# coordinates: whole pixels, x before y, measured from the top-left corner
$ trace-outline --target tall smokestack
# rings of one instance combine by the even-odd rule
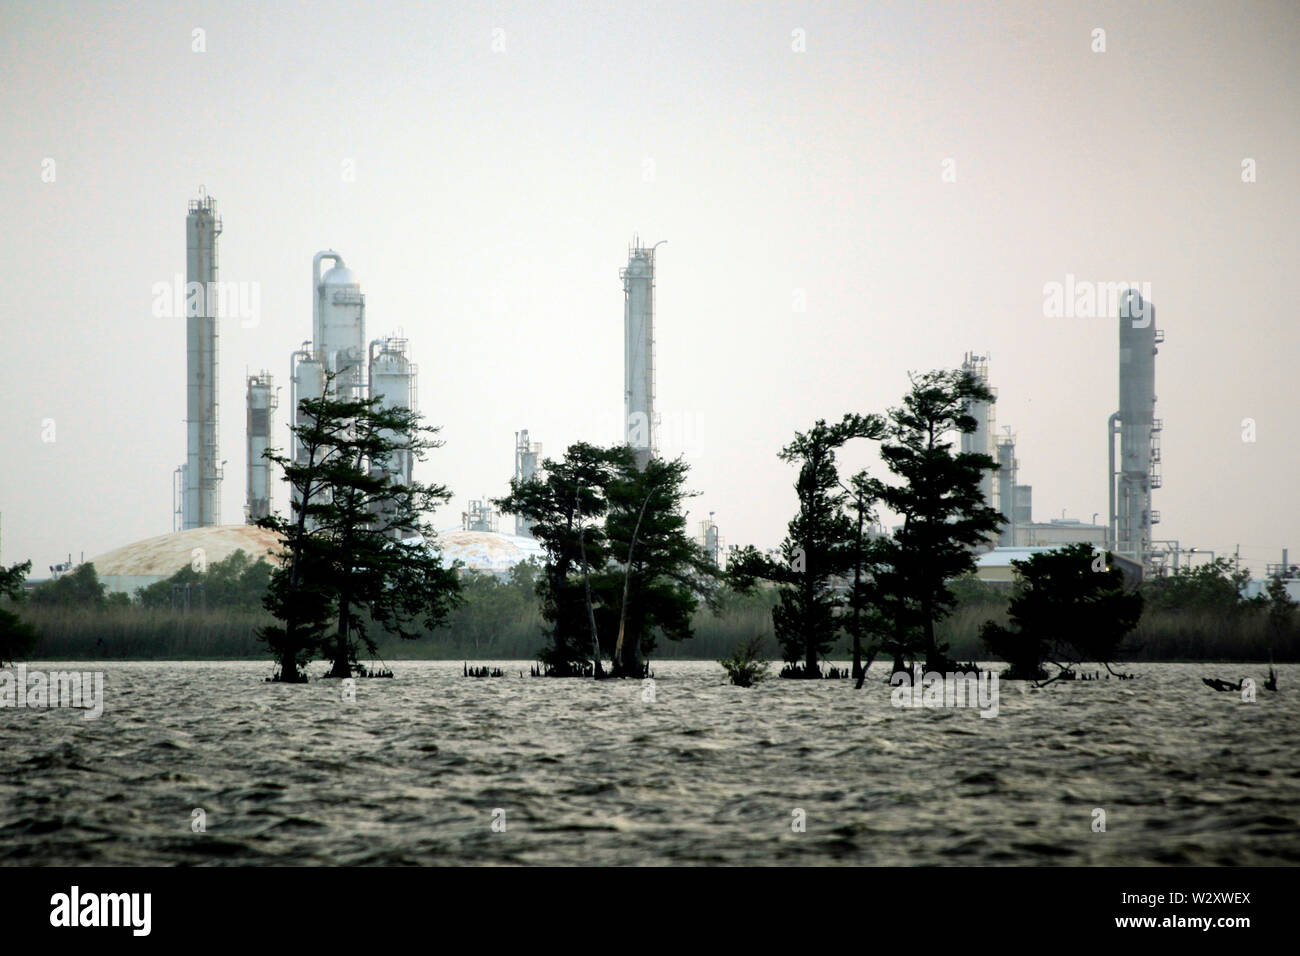
[[[655,451],[655,425],[654,402],[655,380],[654,355],[654,253],[656,246],[646,249],[634,238],[627,266],[621,273],[625,296],[625,424],[626,444],[633,448],[638,466],[643,470]]]
[[[208,195],[189,202],[186,222],[187,242],[186,300],[187,332],[187,457],[183,472],[182,528],[189,529],[220,524],[220,493],[221,477],[218,442],[218,269],[217,238],[222,232],[222,221],[217,217],[215,200]]]

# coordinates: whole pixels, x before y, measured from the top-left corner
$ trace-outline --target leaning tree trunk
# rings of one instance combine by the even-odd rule
[[[864,685],[867,674],[874,660],[875,654],[874,650],[869,655],[865,667],[862,668],[856,679],[855,689],[861,689]]]
[[[640,677],[639,647],[640,635],[634,632],[629,627],[629,632],[626,636],[621,649],[621,655],[618,661],[620,676]]]
[[[624,675],[629,674],[639,677],[638,668],[639,661],[638,654],[639,641],[636,637],[630,642],[631,648],[630,652],[625,649],[625,628],[627,620],[627,610],[630,599],[630,585],[634,551],[639,535],[640,528],[649,503],[656,489],[653,484],[640,509],[629,546],[628,557],[625,568],[623,597],[620,609],[620,621],[615,650],[615,667],[621,669]],[[632,670],[628,669],[627,660],[630,656]]]

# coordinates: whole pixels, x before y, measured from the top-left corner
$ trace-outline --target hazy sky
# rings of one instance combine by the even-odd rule
[[[775,457],[796,429],[851,411],[883,411],[904,393],[907,371],[958,365],[965,350],[990,353],[998,423],[1018,435],[1021,480],[1034,486],[1035,519],[1106,517],[1106,417],[1117,408],[1117,320],[1044,316],[1045,282],[1148,282],[1166,338],[1155,369],[1164,458],[1156,537],[1241,556],[1259,570],[1288,544],[1299,558],[1297,397],[1300,240],[1300,5],[1293,3],[693,3],[0,3],[0,334],[0,508],[4,562],[88,556],[172,529],[172,471],[185,459],[185,320],[153,316],[153,286],[184,272],[186,203],[204,186],[220,205],[222,280],[258,284],[260,319],[221,327],[223,521],[243,521],[245,370],[269,369],[284,387],[277,431],[286,436],[289,353],[311,334],[311,256],[338,249],[367,294],[367,338],[404,330],[420,368],[419,405],[446,438],[420,476],[449,484],[457,498],[434,523],[455,526],[469,498],[501,494],[513,469],[513,432],[526,427],[551,455],[577,439],[610,443],[622,437],[622,294],[618,273],[633,235],[658,242],[657,393],[664,453],[688,455],[695,521],[714,510],[726,543],[775,546],[794,507],[793,470]],[[866,445],[844,456],[852,467],[875,460]],[[1256,182],[1242,183],[1243,159],[1254,159]],[[1243,441],[1244,418],[1255,420],[1256,441]]]

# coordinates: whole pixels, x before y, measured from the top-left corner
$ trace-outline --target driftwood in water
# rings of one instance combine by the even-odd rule
[[[1236,684],[1232,684],[1231,682],[1215,678],[1207,678],[1203,677],[1202,680],[1205,685],[1221,692],[1240,692],[1244,679]]]

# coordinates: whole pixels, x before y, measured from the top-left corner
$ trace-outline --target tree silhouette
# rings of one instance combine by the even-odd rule
[[[728,570],[728,582],[740,591],[751,589],[759,579],[769,580],[779,587],[779,602],[772,611],[775,634],[782,647],[784,660],[791,666],[782,672],[812,678],[820,677],[819,658],[828,651],[841,625],[840,613],[847,603],[858,609],[857,627],[868,626],[859,603],[866,595],[861,576],[867,553],[859,543],[858,524],[845,508],[852,498],[866,521],[877,489],[863,478],[856,487],[863,497],[857,498],[839,482],[835,451],[854,438],[880,439],[885,433],[885,421],[878,415],[846,414],[840,422],[831,424],[819,419],[809,431],[800,433],[779,454],[781,460],[800,465],[795,487],[800,508],[790,522],[781,549],[782,561],[773,561],[750,546],[733,553]],[[860,584],[846,599],[843,581],[856,570]]]
[[[1049,678],[1042,665],[1048,661],[1059,667],[1055,680],[1083,661],[1099,662],[1109,666],[1125,636],[1138,624],[1144,604],[1141,593],[1123,590],[1123,573],[1110,563],[1109,553],[1104,560],[1087,543],[1077,543],[1054,550],[1036,553],[1025,559],[1011,562],[1019,580],[1009,606],[1012,629],[987,621],[981,629],[981,637],[990,651],[1010,664],[1006,677],[1039,680]]]
[[[283,624],[263,630],[263,638],[276,652],[283,680],[300,680],[302,663],[317,651],[325,651],[331,661],[330,677],[347,677],[362,672],[357,659],[362,644],[374,655],[376,646],[366,627],[368,621],[405,639],[416,638],[419,623],[432,629],[443,622],[460,597],[455,569],[443,566],[428,515],[452,497],[446,487],[409,480],[407,464],[425,459],[428,451],[442,445],[434,437],[439,429],[422,424],[419,414],[407,408],[386,406],[380,398],[339,399],[332,396],[329,378],[323,397],[300,401],[299,424],[293,429],[301,450],[297,462],[268,449],[264,456],[281,466],[293,491],[291,517],[271,515],[257,523],[278,533],[284,541],[288,561],[274,573],[265,605]],[[335,626],[333,635],[324,634],[331,617]]]
[[[39,636],[32,626],[8,609],[0,605],[0,666],[27,656],[37,645]],[[31,567],[31,561],[11,565],[7,570],[0,565],[0,599],[6,599],[17,603],[24,599],[23,584]]]
[[[881,546],[882,567],[876,581],[894,630],[893,645],[905,653],[918,637],[929,671],[947,672],[950,668],[945,649],[936,645],[935,623],[951,611],[955,601],[947,582],[975,569],[975,546],[986,543],[1004,520],[983,500],[980,488],[982,472],[998,468],[990,456],[980,453],[954,453],[949,434],[974,432],[977,422],[967,411],[971,402],[994,400],[991,391],[969,371],[941,370],[911,376],[912,387],[900,406],[890,410],[889,438],[881,445],[881,457],[899,483],[873,482],[881,502],[904,520],[901,529]]]

